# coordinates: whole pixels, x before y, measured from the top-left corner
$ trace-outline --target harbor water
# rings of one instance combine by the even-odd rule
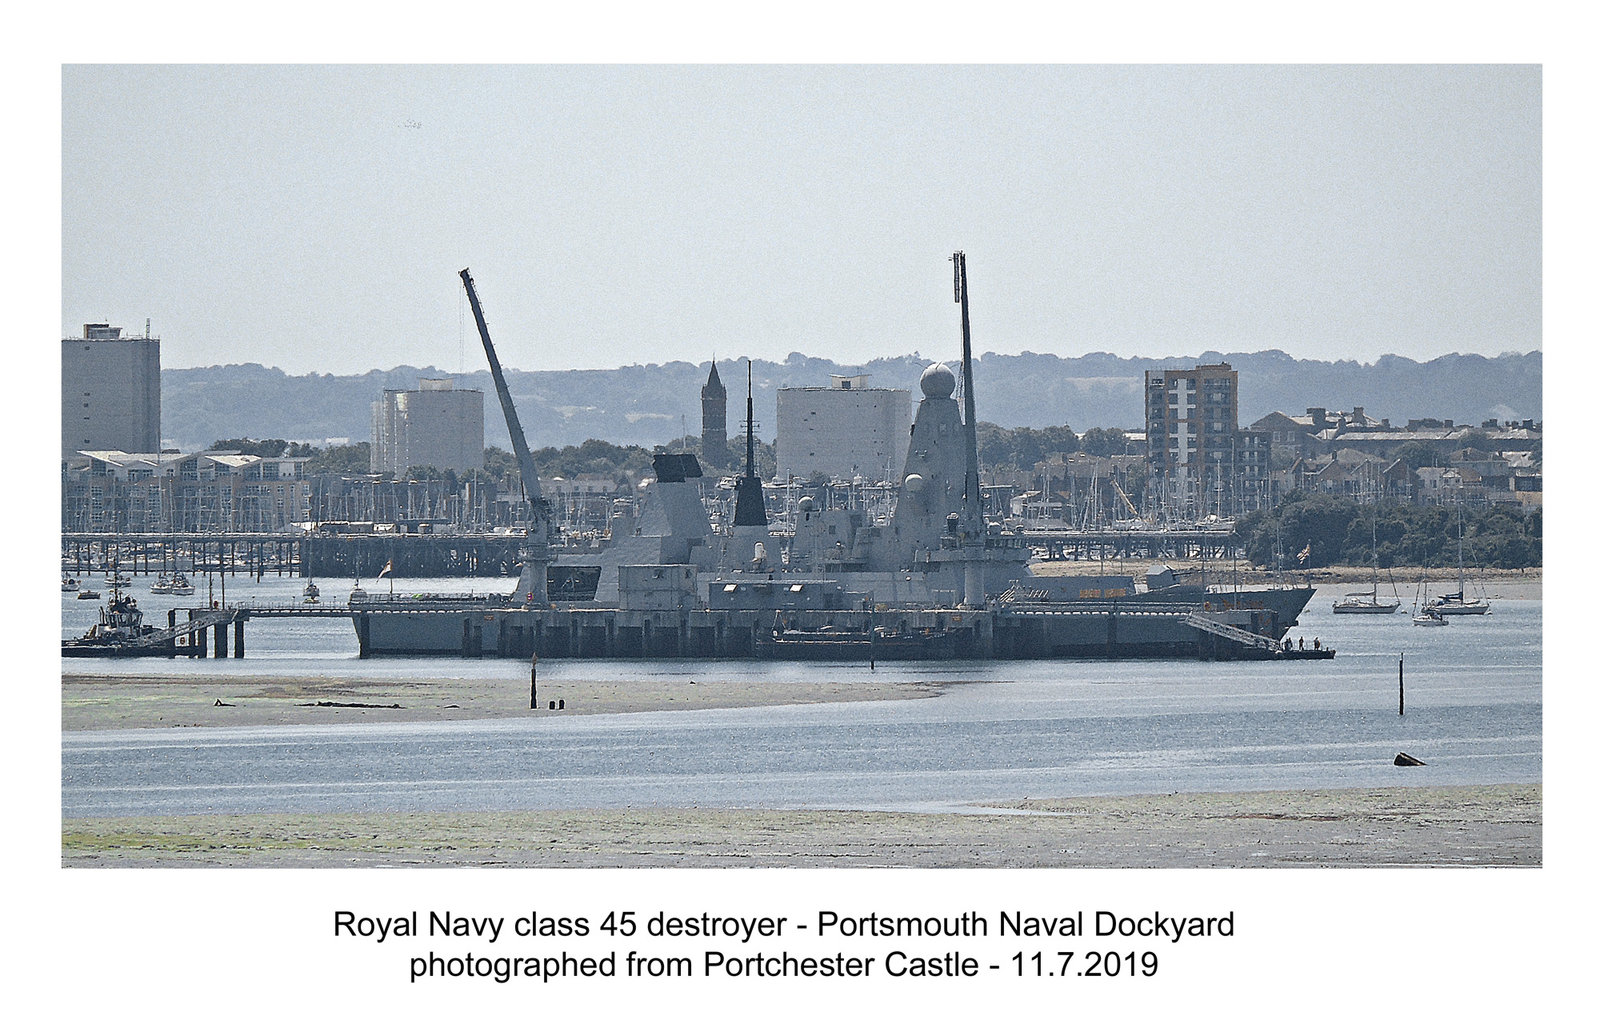
[[[1350,587],[1320,587],[1294,633],[1338,649],[1334,660],[1215,663],[1169,660],[879,663],[874,672],[863,663],[548,660],[540,663],[540,680],[597,679],[626,683],[914,681],[937,685],[935,697],[899,701],[474,721],[68,732],[62,742],[62,797],[65,816],[651,807],[747,807],[972,810],[1027,799],[1113,794],[1536,782],[1542,779],[1542,600],[1532,591],[1494,597],[1491,615],[1452,617],[1448,627],[1414,627],[1409,616],[1335,615],[1330,606]],[[526,687],[528,663],[497,659],[359,659],[349,619],[261,618],[249,622],[245,659],[63,659],[67,673],[328,676],[371,679],[437,677],[496,679]],[[227,603],[297,600],[303,580],[229,581]],[[509,591],[512,580],[397,580],[396,592]],[[153,624],[165,624],[165,610],[205,601],[205,584],[194,598],[151,597],[144,577],[131,588]],[[63,594],[63,637],[79,634],[93,621],[98,603]],[[350,580],[318,580],[325,602],[345,599]],[[1400,654],[1405,658],[1405,716],[1398,715]],[[1399,751],[1421,758],[1426,767],[1394,767]]]

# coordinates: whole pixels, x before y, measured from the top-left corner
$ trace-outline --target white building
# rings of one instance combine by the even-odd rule
[[[123,338],[121,328],[105,324],[85,324],[83,338],[62,338],[62,453],[64,458],[83,451],[108,450],[155,454],[160,448],[160,340],[148,336]]]
[[[375,472],[391,472],[402,477],[412,467],[430,467],[459,474],[482,467],[484,455],[483,393],[478,390],[456,390],[451,379],[421,379],[419,390],[386,389],[381,400],[372,403],[371,465]]]
[[[866,375],[832,375],[830,387],[783,388],[777,392],[777,478],[804,478],[816,472],[831,478],[860,476],[868,482],[894,481],[899,479],[909,443],[911,423],[911,394],[908,390],[868,388]]]

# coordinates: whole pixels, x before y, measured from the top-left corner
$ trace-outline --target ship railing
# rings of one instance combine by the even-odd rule
[[[1108,598],[1099,600],[1087,600],[1068,602],[1030,602],[1005,605],[1002,610],[1007,615],[1042,615],[1094,614],[1114,612],[1120,615],[1183,616],[1196,612],[1199,608],[1199,603],[1180,603],[1160,604],[1156,603],[1124,604],[1120,598]]]
[[[392,611],[399,610],[423,611],[458,610],[465,606],[476,608],[505,608],[511,606],[512,595],[503,594],[454,593],[398,594],[370,594],[351,599],[349,605],[351,610],[379,609]]]

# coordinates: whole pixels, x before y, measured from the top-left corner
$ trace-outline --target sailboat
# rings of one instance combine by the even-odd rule
[[[1440,615],[1483,615],[1489,612],[1489,602],[1481,598],[1468,599],[1465,595],[1464,562],[1464,518],[1458,509],[1458,590],[1453,593],[1441,595],[1430,604],[1429,608]]]
[[[1401,603],[1397,596],[1391,600],[1383,600],[1378,597],[1378,558],[1376,545],[1375,518],[1374,514],[1372,530],[1373,582],[1371,591],[1352,591],[1347,593],[1343,600],[1335,602],[1332,607],[1335,612],[1341,614],[1393,614],[1398,610]]]
[[[1447,626],[1449,622],[1431,605],[1422,609],[1418,614],[1413,617],[1413,624],[1419,626]]]
[[[152,594],[191,596],[195,593],[195,588],[183,573],[176,570],[177,558],[175,547],[171,553],[173,560],[173,570],[169,573],[166,566],[166,554],[163,555],[162,572],[149,589]]]
[[[1448,622],[1432,603],[1425,605],[1419,606],[1420,601],[1427,595],[1427,577],[1425,569],[1422,579],[1418,586],[1417,595],[1414,607],[1413,624],[1419,626],[1447,626]]]

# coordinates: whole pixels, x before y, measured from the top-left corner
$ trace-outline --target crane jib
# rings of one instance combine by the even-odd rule
[[[511,395],[491,340],[473,282],[468,269],[462,269],[459,273],[465,287],[479,333],[483,344],[511,438],[526,496],[533,502],[542,503],[543,499],[535,465],[513,403]]]

